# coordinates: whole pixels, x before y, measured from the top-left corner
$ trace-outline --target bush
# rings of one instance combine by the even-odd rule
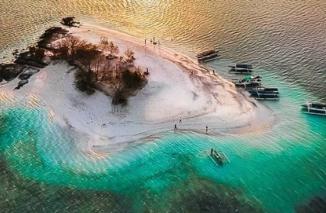
[[[48,48],[48,44],[52,43],[50,42],[52,41],[59,37],[59,35],[65,35],[69,32],[68,31],[60,27],[52,27],[48,29],[39,37],[39,41],[37,43],[37,47]]]
[[[80,24],[80,22],[76,22],[75,19],[76,18],[71,16],[69,17],[62,18],[61,23],[63,25],[70,27],[78,27]]]
[[[112,104],[115,105],[119,105],[121,104],[122,106],[126,106],[128,102],[127,98],[125,94],[122,90],[117,90],[113,96],[112,99]]]
[[[75,84],[78,89],[83,92],[85,92],[89,95],[93,94],[95,91],[95,82],[93,79],[92,73],[90,72],[86,72],[88,73],[78,70],[75,75]]]
[[[147,80],[146,79],[140,72],[133,72],[129,70],[124,70],[122,74],[122,80],[125,87],[129,89],[139,89],[143,87],[145,85]]]

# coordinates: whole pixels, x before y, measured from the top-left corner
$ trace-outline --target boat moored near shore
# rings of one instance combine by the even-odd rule
[[[199,63],[204,63],[209,61],[212,60],[216,59],[219,55],[219,51],[215,49],[210,50],[204,51],[196,55],[196,57]]]
[[[279,95],[278,93],[268,92],[264,92],[256,90],[253,90],[250,92],[251,96],[251,97],[255,98],[257,100],[268,100],[275,101],[279,100]]]
[[[249,92],[251,97],[255,98],[257,100],[279,100],[279,93],[278,88],[270,87],[270,88],[262,86],[262,77],[260,76],[246,76],[243,79],[239,80],[235,80],[233,81],[234,85],[238,88],[242,88]]]
[[[240,80],[237,79],[233,80],[234,85],[239,88],[243,88],[247,89],[259,87],[261,86],[261,77],[259,76],[246,76],[246,77]]]
[[[251,73],[253,69],[253,66],[250,64],[236,63],[238,64],[236,64],[233,66],[228,66],[231,68],[230,71],[231,72],[237,74]]]
[[[302,105],[302,109],[305,113],[309,114],[320,115],[326,116],[326,104],[320,103],[315,103],[309,102],[307,103]]]
[[[261,93],[270,94],[279,94],[278,88],[274,88],[260,87],[256,87],[254,88],[248,88],[247,91],[252,94],[253,93],[257,93],[257,92]]]

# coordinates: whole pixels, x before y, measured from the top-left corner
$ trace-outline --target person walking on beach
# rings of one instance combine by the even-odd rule
[[[208,126],[206,124],[206,134],[208,134]]]
[[[145,41],[145,47],[146,45],[147,39],[145,37],[144,43]]]
[[[174,128],[174,130],[177,130],[177,125],[175,123]]]

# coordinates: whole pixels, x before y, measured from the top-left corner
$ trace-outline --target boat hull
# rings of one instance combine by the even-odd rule
[[[309,114],[316,115],[320,115],[325,116],[326,114],[326,104],[316,103],[308,103],[303,105],[302,104],[302,109],[304,113]]]
[[[217,54],[212,55],[203,57],[199,57],[197,58],[198,62],[202,63],[214,60],[220,55]]]

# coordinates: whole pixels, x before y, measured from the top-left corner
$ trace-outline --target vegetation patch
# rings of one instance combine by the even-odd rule
[[[88,94],[93,94],[96,89],[100,89],[108,95],[112,97],[112,104],[125,106],[128,102],[128,97],[136,94],[138,90],[142,89],[146,85],[147,81],[148,72],[141,68],[135,65],[135,55],[133,51],[129,49],[125,51],[123,55],[119,55],[119,48],[105,37],[101,37],[99,44],[93,44],[74,36],[69,35],[55,42],[52,57],[56,59],[65,60],[70,64],[77,67],[79,71],[76,74],[76,86],[79,90]]]
[[[4,80],[9,81],[15,79],[18,75],[20,80],[16,88],[17,90],[28,83],[28,78],[40,69],[45,67],[54,60],[62,60],[79,69],[75,75],[75,84],[77,89],[90,95],[94,93],[97,88],[112,97],[112,104],[117,105],[126,105],[129,97],[136,94],[138,90],[142,89],[146,85],[147,81],[148,71],[144,71],[142,68],[135,65],[136,58],[134,52],[128,49],[121,55],[117,45],[110,41],[106,37],[102,37],[98,44],[93,44],[74,36],[68,34],[68,30],[60,27],[51,27],[44,32],[40,37],[36,45],[30,46],[24,51],[19,53],[18,50],[14,51],[15,58],[14,63],[6,64],[0,64],[0,82]],[[75,21],[75,17],[66,17],[61,20],[61,24],[70,27],[76,27],[80,26],[80,22]],[[23,72],[26,70],[37,70],[32,72]]]

